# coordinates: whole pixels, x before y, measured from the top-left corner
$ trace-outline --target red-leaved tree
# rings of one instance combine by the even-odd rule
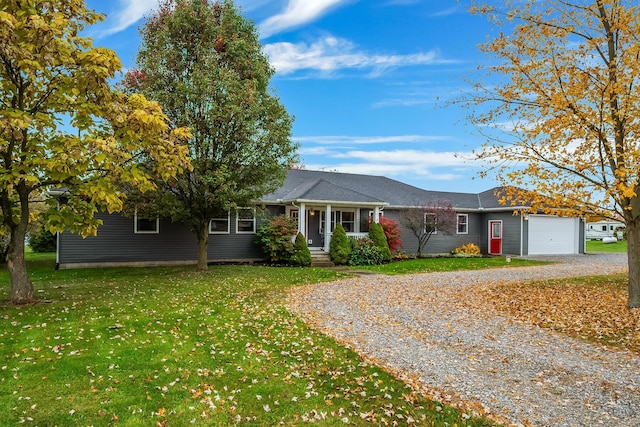
[[[395,252],[403,247],[402,241],[400,237],[401,235],[401,231],[398,226],[398,222],[394,220],[382,216],[379,218],[379,222],[382,227],[388,243],[389,248],[391,252]]]

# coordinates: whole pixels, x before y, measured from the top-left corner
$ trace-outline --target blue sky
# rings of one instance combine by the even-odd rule
[[[471,160],[471,150],[478,148],[482,142],[465,122],[467,111],[447,105],[447,101],[470,89],[463,76],[472,75],[479,63],[487,61],[477,48],[495,30],[481,16],[472,16],[455,0],[235,0],[246,18],[256,22],[264,49],[277,72],[271,84],[290,114],[294,115],[293,139],[301,144],[300,158],[307,169],[382,175],[430,190],[465,192],[481,192],[497,185],[490,179],[477,177],[481,166]],[[88,0],[89,7],[107,15],[105,21],[88,29],[87,33],[94,39],[94,45],[107,47],[116,51],[126,69],[134,66],[139,40],[138,30],[151,10],[157,6],[157,0]]]

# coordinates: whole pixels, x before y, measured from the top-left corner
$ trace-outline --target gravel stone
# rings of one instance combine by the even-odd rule
[[[557,257],[534,257],[558,262],[552,265],[396,276],[368,275],[293,289],[288,306],[311,325],[349,345],[365,357],[407,379],[431,397],[515,426],[640,426],[640,359],[636,353],[611,349],[570,338],[546,329],[520,323],[487,310],[481,312],[460,300],[460,292],[471,295],[483,286],[508,282],[624,272],[627,268],[626,254],[615,253]]]

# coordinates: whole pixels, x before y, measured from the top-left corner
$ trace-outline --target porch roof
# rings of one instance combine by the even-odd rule
[[[388,203],[374,197],[360,193],[360,192],[331,183],[323,179],[318,179],[320,180],[303,182],[279,199],[285,202],[326,203],[340,204],[386,206]]]

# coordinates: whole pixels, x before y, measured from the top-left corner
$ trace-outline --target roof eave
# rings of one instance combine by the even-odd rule
[[[298,198],[294,199],[287,199],[267,200],[263,200],[263,203],[270,203],[283,204],[294,203],[301,204],[299,203],[312,204],[341,205],[346,206],[361,206],[365,207],[372,206],[383,206],[385,207],[389,205],[389,203],[380,201],[376,202],[361,202],[347,201],[325,200],[305,199]]]

